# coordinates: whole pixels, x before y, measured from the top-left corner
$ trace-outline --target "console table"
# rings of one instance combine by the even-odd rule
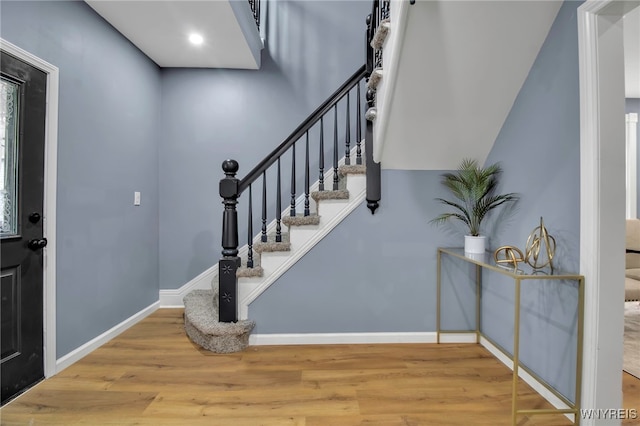
[[[513,362],[512,409],[512,424],[516,426],[518,415],[552,414],[573,414],[575,426],[580,423],[580,398],[583,341],[584,301],[584,276],[553,271],[548,268],[536,270],[523,262],[515,269],[511,266],[503,266],[495,262],[491,254],[487,252],[483,254],[466,254],[462,248],[437,248],[437,315],[436,319],[437,337],[437,343],[440,343],[441,334],[452,333],[476,333],[476,343],[480,343],[481,337],[492,343]],[[578,282],[578,297],[577,338],[575,394],[575,401],[573,402],[549,385],[531,370],[520,364],[519,348],[520,344],[521,290],[521,283],[525,280],[569,280]],[[450,256],[475,265],[476,305],[475,330],[442,330],[441,325],[441,267],[443,256]],[[509,354],[482,332],[481,327],[481,305],[482,269],[490,270],[509,277],[513,279],[515,288],[513,354]],[[518,409],[518,389],[519,369],[526,371],[570,408],[537,409]]]

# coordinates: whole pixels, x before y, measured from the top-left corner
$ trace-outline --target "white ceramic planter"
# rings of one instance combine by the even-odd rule
[[[464,247],[465,253],[480,254],[485,252],[486,238],[485,236],[477,236],[465,235],[465,245]]]

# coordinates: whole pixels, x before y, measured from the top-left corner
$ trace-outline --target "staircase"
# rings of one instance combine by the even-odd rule
[[[380,198],[380,165],[373,161],[373,120],[375,116],[375,88],[381,77],[381,50],[389,30],[389,1],[374,0],[372,13],[367,19],[367,63],[360,68],[321,105],[281,144],[242,179],[235,177],[240,165],[234,160],[227,160],[221,165],[226,177],[220,181],[220,192],[225,208],[223,216],[222,258],[218,264],[218,274],[212,279],[212,290],[194,290],[185,297],[185,330],[192,340],[204,348],[217,353],[237,352],[245,348],[255,323],[249,319],[249,305],[361,203],[366,198],[372,213],[377,209]],[[247,197],[247,244],[238,250],[238,214],[236,206],[242,193]],[[282,171],[284,162],[290,169],[290,202],[282,209]],[[261,218],[254,220],[254,187],[261,190]],[[268,212],[275,205],[276,217],[267,225]],[[367,109],[363,115],[363,91],[366,95]],[[331,165],[325,172],[325,157],[331,158]],[[256,235],[253,230],[256,223],[262,229]],[[299,157],[304,157],[304,166],[297,165]],[[311,174],[319,178],[310,186]],[[310,170],[317,164],[317,174]],[[302,187],[299,196],[296,188]]]

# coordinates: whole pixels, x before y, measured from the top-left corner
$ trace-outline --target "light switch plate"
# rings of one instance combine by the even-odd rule
[[[136,191],[135,193],[134,191],[134,204],[135,206],[139,206],[140,204],[140,199],[141,193]]]

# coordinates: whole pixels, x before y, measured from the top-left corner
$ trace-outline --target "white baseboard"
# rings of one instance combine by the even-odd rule
[[[436,332],[381,332],[379,333],[302,333],[298,334],[294,333],[288,334],[250,334],[249,345],[302,345],[325,344],[365,344],[388,343],[436,343]]]
[[[83,345],[69,353],[63,356],[56,361],[56,374],[68,367],[118,335],[148,316],[157,310],[160,306],[160,302],[156,302],[135,314],[124,321],[120,323]]]
[[[341,344],[372,344],[395,343],[436,343],[437,339],[437,332],[371,332],[367,333],[302,333],[280,334],[250,334],[249,345],[286,345]],[[476,337],[475,333],[466,333],[444,334],[441,333],[440,338],[441,343],[476,343]]]
[[[551,404],[556,408],[563,409],[569,409],[570,407],[563,401],[550,391],[541,383],[523,369],[519,368],[518,371],[518,376]],[[499,360],[510,369],[513,370],[513,361],[492,343],[482,336],[479,343],[490,352]],[[569,420],[573,421],[573,414],[564,414]]]
[[[471,332],[469,333],[446,333],[440,333],[440,343],[471,343],[475,344],[477,338],[476,333]]]
[[[183,298],[193,290],[200,289],[211,290],[211,282],[218,272],[218,263],[217,263],[201,273],[179,288],[177,289],[164,289],[159,291],[159,304],[161,308],[177,308],[184,307]]]

